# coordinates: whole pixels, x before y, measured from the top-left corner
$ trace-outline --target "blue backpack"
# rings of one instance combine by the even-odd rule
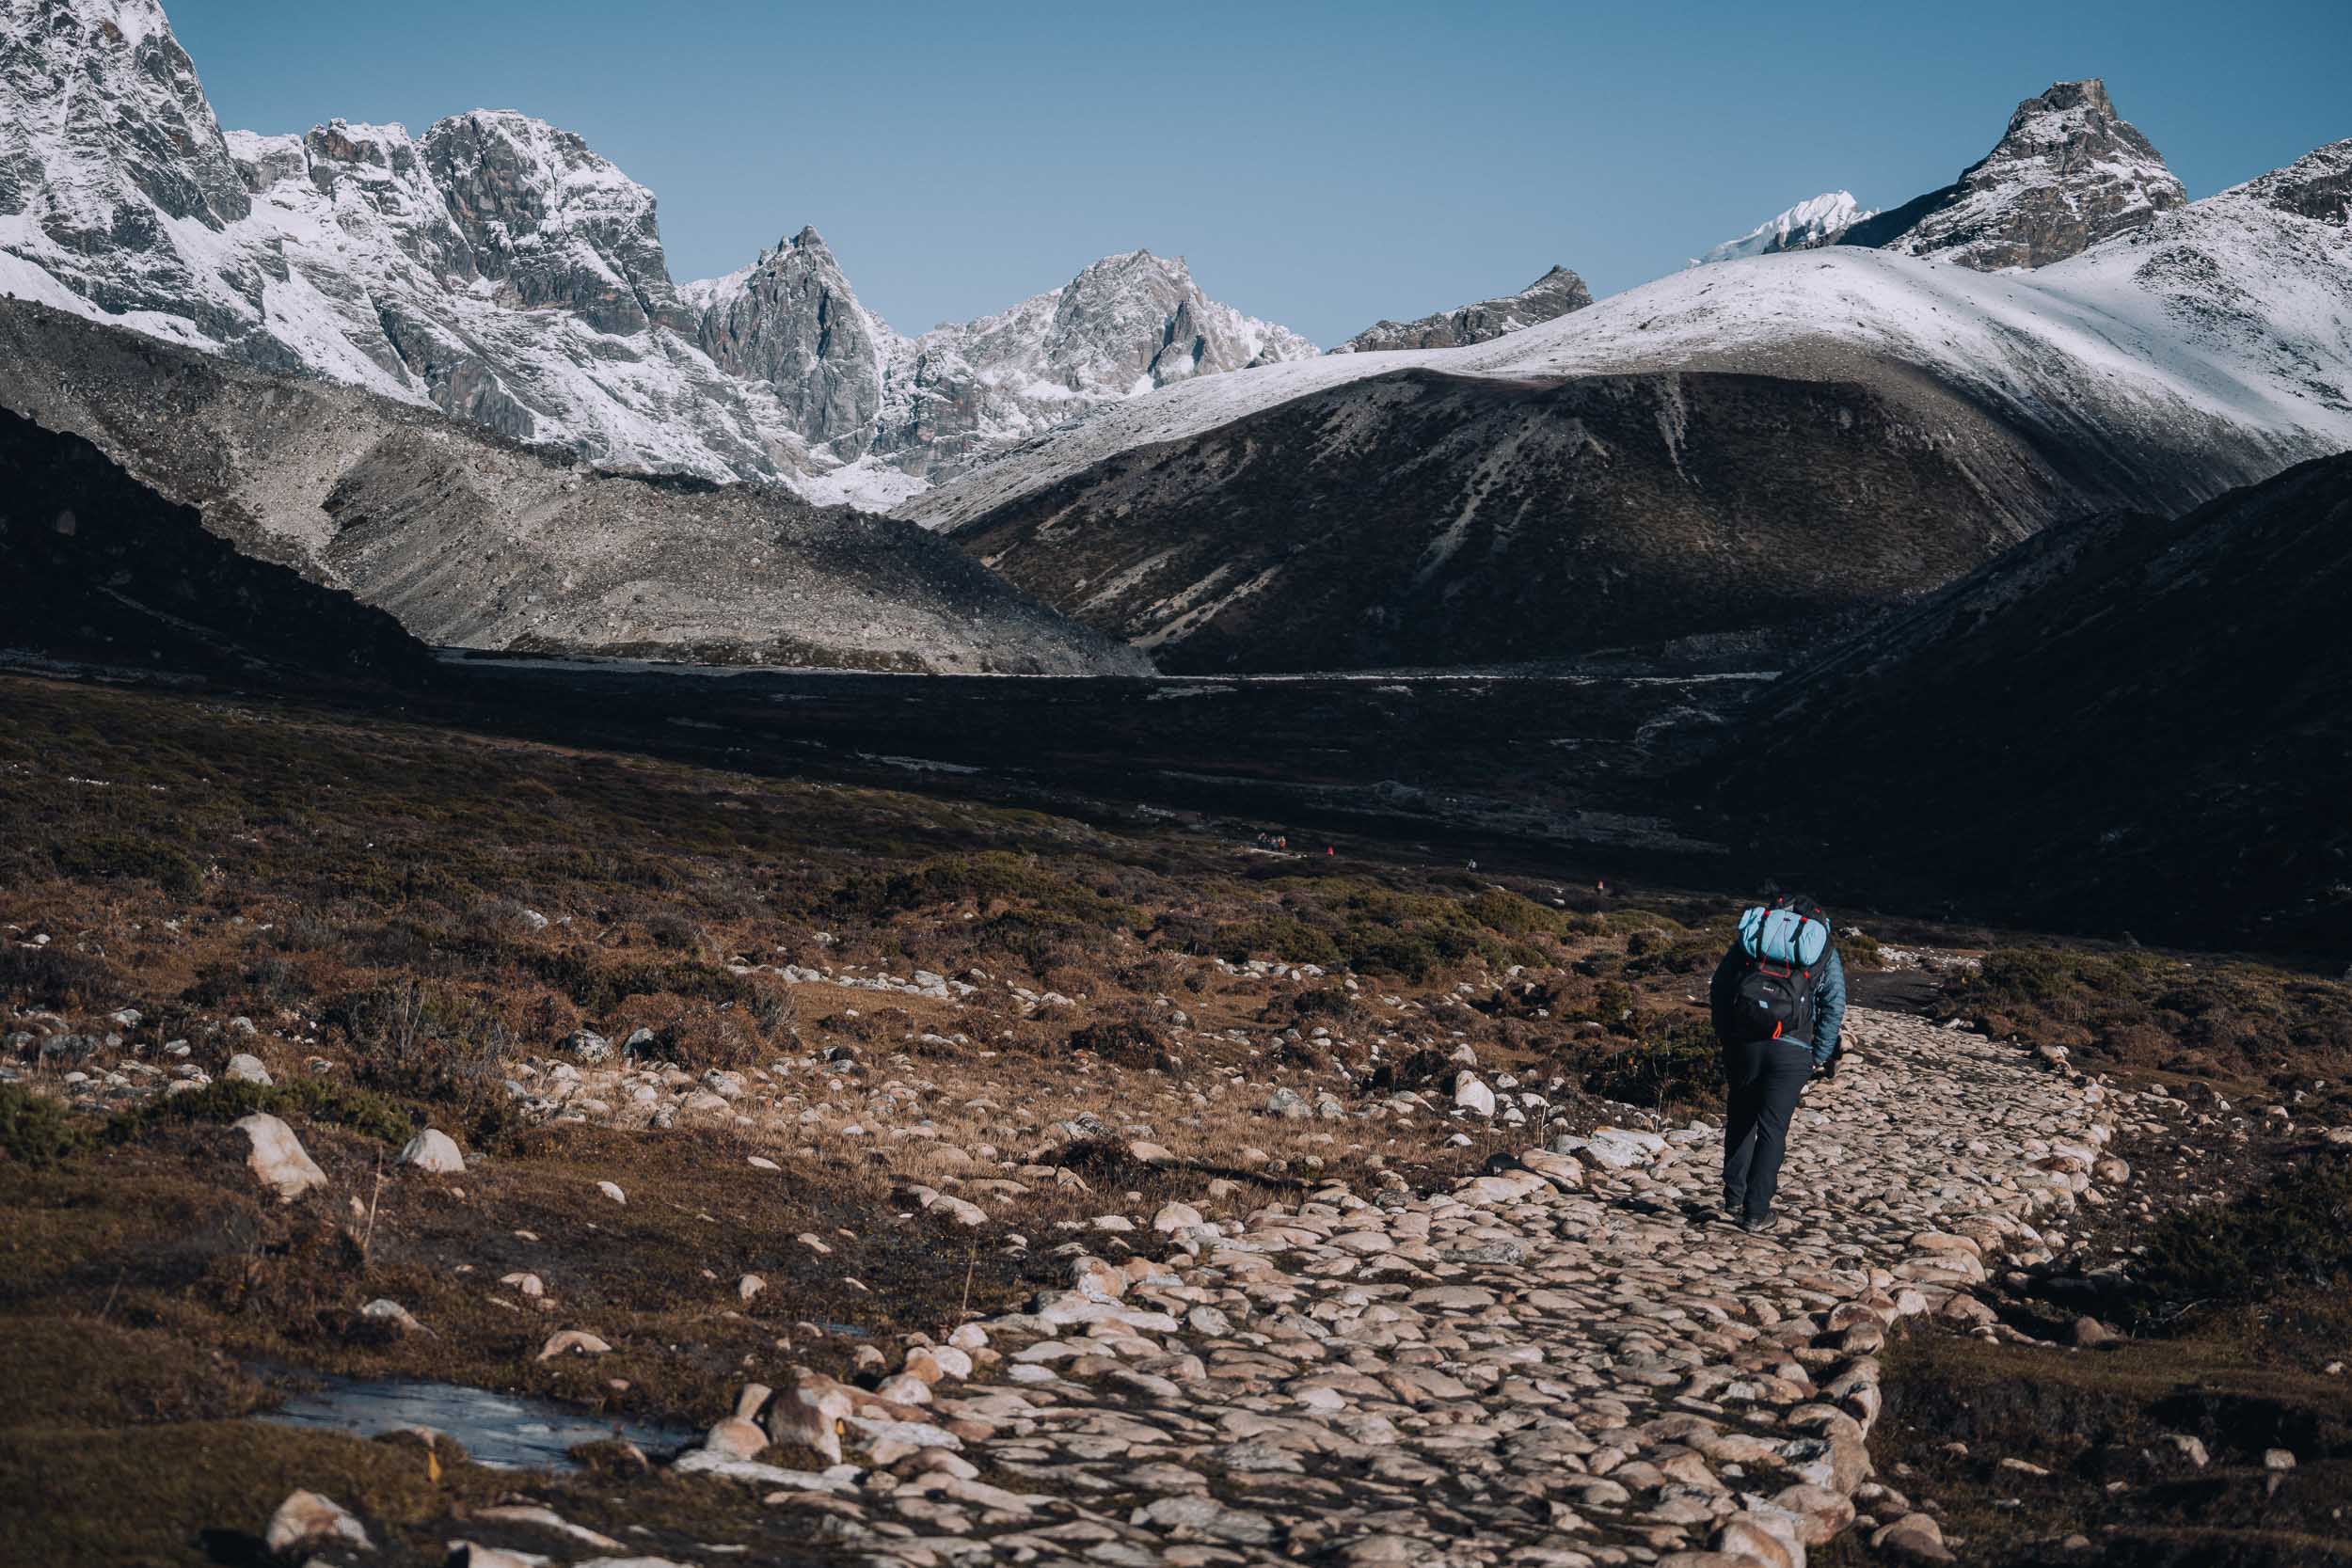
[[[1786,898],[1744,911],[1739,922],[1739,947],[1747,964],[1736,989],[1732,1016],[1733,1040],[1743,1041],[1789,1037],[1810,1042],[1814,1020],[1814,1003],[1820,971],[1829,948],[1830,926],[1818,905]]]

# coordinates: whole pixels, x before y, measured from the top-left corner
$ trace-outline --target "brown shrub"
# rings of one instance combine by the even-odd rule
[[[1138,1012],[1125,1012],[1080,1025],[1069,1033],[1066,1041],[1069,1050],[1089,1052],[1108,1061],[1131,1067],[1148,1067],[1164,1064],[1170,1056],[1171,1037],[1156,1022]]]
[[[652,1030],[655,1037],[651,1054],[691,1069],[739,1069],[760,1063],[772,1054],[757,1023],[745,1009],[667,992],[627,997],[607,1019],[609,1036],[623,1040],[640,1027]]]

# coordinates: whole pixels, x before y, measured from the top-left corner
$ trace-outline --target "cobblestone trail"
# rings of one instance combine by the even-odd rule
[[[1808,1547],[1862,1520],[1918,1558],[1945,1553],[1933,1520],[1873,1477],[1866,1441],[1880,1406],[1876,1353],[1896,1319],[1928,1311],[1981,1323],[1991,1313],[1969,1294],[1993,1261],[2045,1259],[2092,1183],[2129,1174],[2104,1154],[2114,1100],[2059,1062],[1915,1019],[1858,1009],[1850,1017],[1852,1064],[1804,1096],[1782,1187],[1780,1233],[1749,1237],[1719,1215],[1720,1145],[1712,1131],[1600,1133],[1569,1152],[1533,1150],[1440,1194],[1324,1192],[1221,1227],[1175,1204],[1158,1217],[1180,1249],[1167,1260],[1073,1259],[1073,1287],[907,1355],[905,1369],[868,1392],[810,1373],[766,1402],[764,1424],[726,1422],[678,1465],[769,1488],[770,1502],[814,1512],[813,1529],[887,1562],[1490,1564],[1801,1568]],[[771,1463],[812,1447],[839,1463],[817,1472]]]

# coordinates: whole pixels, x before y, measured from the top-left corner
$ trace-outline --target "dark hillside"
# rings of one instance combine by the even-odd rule
[[[1686,372],[1512,383],[1413,371],[1319,391],[1185,440],[1127,451],[960,526],[952,537],[1015,584],[1090,626],[1146,649],[1170,673],[1271,672],[1543,660],[1693,634],[1772,629],[1815,636],[1822,620],[1945,583],[2079,505],[2026,452],[1932,397],[1912,404],[1859,383]]]
[[[2352,775],[2352,649],[2342,622],[2352,596],[2352,455],[2316,460],[2168,522],[2119,513],[2051,530],[1795,677],[1750,721],[1747,742],[1708,774],[1716,807],[1755,824],[1784,851],[1870,883],[1965,901],[1973,914],[2214,945],[2238,942],[2336,951],[2352,942],[2352,829],[2344,808]]]
[[[218,670],[265,662],[298,678],[350,676],[422,679],[432,668],[431,657],[390,615],[274,563],[246,555],[205,529],[197,510],[169,502],[130,477],[88,442],[0,409],[0,647],[131,665]]]

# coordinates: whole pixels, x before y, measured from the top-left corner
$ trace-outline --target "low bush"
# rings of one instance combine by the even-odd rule
[[[10,942],[0,943],[0,999],[16,1006],[61,1009],[94,1007],[113,998],[119,986],[104,959],[51,946],[32,947]]]
[[[1336,940],[1344,962],[1359,973],[1395,976],[1415,983],[1474,958],[1497,969],[1514,963],[1541,964],[1549,955],[1529,942],[1510,940],[1473,913],[1474,901],[1367,890],[1349,894],[1333,913],[1345,924]],[[1530,910],[1540,910],[1530,901],[1518,900]],[[1512,907],[1505,917],[1519,913]]]
[[[1089,1052],[1107,1061],[1133,1067],[1151,1067],[1167,1059],[1170,1037],[1156,1022],[1137,1013],[1101,1019],[1073,1030],[1066,1042],[1070,1050]]]
[[[230,1123],[257,1113],[339,1126],[387,1144],[404,1143],[419,1123],[407,1109],[388,1097],[330,1077],[306,1077],[270,1085],[226,1079],[216,1080],[198,1089],[152,1098],[117,1117],[112,1126],[117,1135],[128,1135],[167,1123]]]
[[[1141,928],[1145,919],[1132,905],[1104,896],[1081,882],[1020,855],[994,851],[936,858],[895,874],[860,876],[843,884],[831,900],[837,912],[878,918],[940,906],[970,903],[985,912],[994,905],[1025,904],[1055,911],[1103,929]]]
[[[1517,939],[1543,937],[1564,940],[1573,935],[1591,934],[1601,929],[1601,922],[1591,916],[1555,909],[1506,890],[1490,889],[1469,900],[1464,907],[1470,918],[1505,936]]]
[[[1627,933],[1648,930],[1680,933],[1687,929],[1682,924],[1664,914],[1640,908],[1620,908],[1612,910],[1600,917],[1601,924],[1611,931]]]
[[[2057,1045],[2134,1066],[2205,1074],[2340,1078],[2352,1070],[2352,985],[2235,960],[2188,960],[2134,949],[2107,952],[2018,946],[1987,953],[1978,973],[1955,976],[1947,990],[1952,1009],[1997,1037],[2017,1037],[2033,1045]]]
[[[1885,963],[1879,940],[1866,932],[1852,929],[1839,929],[1836,941],[1842,963],[1848,970],[1877,971],[1884,969]]]
[[[1592,1065],[1585,1073],[1585,1088],[1602,1098],[1646,1107],[1697,1107],[1720,1099],[1724,1080],[1720,1050],[1710,1025],[1700,1018],[1677,1014],[1657,1022],[1628,1048],[1609,1053]]]
[[[629,997],[603,1021],[613,1038],[625,1039],[639,1027],[652,1030],[655,1038],[649,1053],[694,1069],[749,1067],[771,1056],[760,1021],[752,1009],[661,993]]]
[[[136,879],[153,881],[163,892],[184,898],[201,888],[205,868],[184,853],[147,833],[120,832],[72,839],[55,846],[51,854],[59,875],[71,879]]]
[[[0,1083],[0,1156],[39,1169],[59,1164],[87,1145],[87,1131],[59,1101],[13,1083]]]
[[[1214,953],[1236,964],[1254,958],[1333,968],[1344,961],[1342,950],[1331,935],[1289,914],[1273,913],[1216,927],[1210,941]]]
[[[1687,929],[1643,926],[1627,936],[1625,974],[1634,977],[1672,974],[1696,974],[1712,971],[1729,946],[1731,938],[1728,929],[1713,928]]]
[[[389,1096],[429,1101],[453,1124],[448,1129],[474,1147],[505,1141],[519,1122],[505,1083],[505,1060],[511,1045],[511,1026],[497,993],[406,979],[356,993],[329,1006],[325,1020],[331,1031],[340,1033],[349,1051],[358,1085]]]
[[[2291,1167],[2233,1203],[2192,1208],[2170,1214],[2151,1232],[2134,1275],[2137,1284],[2167,1303],[2243,1303],[2265,1298],[2282,1285],[2306,1285],[2337,1292],[2340,1300],[2352,1293],[2352,1163],[2333,1153]]]

